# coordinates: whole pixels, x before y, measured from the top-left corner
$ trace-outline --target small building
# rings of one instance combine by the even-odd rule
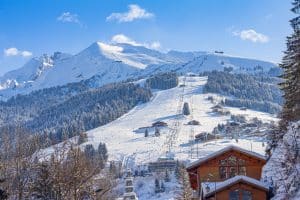
[[[152,123],[152,127],[166,127],[169,125],[165,122],[161,121],[156,121],[158,122]]]
[[[223,109],[223,106],[220,104],[218,104],[210,108],[213,110],[219,109]]]
[[[201,183],[201,189],[200,198],[204,200],[212,200],[219,199],[224,200],[228,199],[237,200],[241,199],[244,200],[262,200],[267,199],[268,192],[269,190],[268,186],[264,183],[255,179],[245,176],[236,176],[227,180],[222,182],[205,182]]]
[[[165,170],[174,171],[176,166],[176,162],[173,158],[165,157],[160,157],[157,161],[153,162],[151,162],[148,164],[148,168],[150,172],[164,172]]]
[[[240,110],[244,110],[243,111],[247,110],[247,107],[241,107]]]
[[[196,191],[200,198],[200,192],[204,191],[202,183],[213,182],[217,182],[226,184],[226,181],[231,179],[237,176],[246,176],[254,182],[260,180],[261,176],[262,168],[266,162],[266,157],[257,153],[243,149],[237,146],[231,145],[220,150],[196,161],[187,166],[187,171],[188,171],[192,188]]]
[[[200,125],[200,122],[196,120],[192,120],[187,123],[189,125]]]
[[[202,142],[212,140],[216,138],[217,137],[213,134],[206,132],[202,132],[196,135],[195,136],[195,141],[199,141]]]
[[[213,112],[223,115],[229,115],[230,113],[230,111],[229,110],[224,108],[222,105],[218,104],[212,107],[211,108]]]
[[[225,52],[221,51],[216,50],[215,53],[218,54],[225,54],[223,53]]]

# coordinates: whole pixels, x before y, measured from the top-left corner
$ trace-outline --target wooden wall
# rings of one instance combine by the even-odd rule
[[[219,156],[207,161],[207,162],[203,163],[199,166],[194,168],[193,170],[189,170],[189,172],[198,173],[198,178],[195,174],[190,174],[191,185],[194,190],[196,190],[199,183],[200,186],[202,181],[203,182],[210,182],[219,181],[223,181],[225,180],[220,178],[219,170],[220,164],[219,165],[220,160],[225,159],[231,156],[231,155],[244,160],[247,162],[245,163],[246,169],[246,176],[259,180],[260,180],[262,171],[262,167],[264,166],[265,162],[265,161],[256,158],[249,155],[247,155],[237,151],[231,150]],[[209,174],[213,174],[213,177],[209,176]],[[198,184],[197,182],[197,177],[199,182]]]
[[[252,194],[252,200],[266,200],[267,198],[267,192],[262,189],[257,188],[247,184],[248,183],[238,183],[236,184],[231,186],[221,191],[216,194],[216,199],[219,200],[229,200],[229,194],[231,190],[233,190],[240,189],[250,191]],[[206,198],[206,200],[215,200],[215,196],[213,196],[209,198]],[[240,199],[242,199],[241,193],[240,195]]]

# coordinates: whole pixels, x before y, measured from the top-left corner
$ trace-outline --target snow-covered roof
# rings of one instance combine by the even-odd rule
[[[224,107],[222,105],[218,104],[210,108],[213,109],[222,109]]]
[[[125,177],[125,180],[128,181],[133,181],[134,178],[132,177]]]
[[[136,193],[134,192],[126,192],[128,193],[123,193],[125,194],[122,196],[127,197],[135,196],[136,198]]]
[[[125,185],[125,188],[134,188],[134,186],[132,185]]]
[[[269,189],[269,187],[264,183],[255,179],[245,176],[243,176],[239,175],[226,180],[222,182],[205,182],[201,183],[202,193],[204,197],[210,196],[216,192],[220,191],[225,188],[229,186],[233,185],[240,182],[244,182],[252,185],[253,186],[258,187],[266,191],[270,190]],[[206,189],[207,185],[209,188],[209,190]]]
[[[255,152],[244,149],[240,147],[234,145],[230,145],[230,146],[224,148],[209,155],[194,162],[190,163],[187,167],[187,169],[191,169],[205,162],[218,156],[223,154],[224,153],[228,151],[234,150],[242,153],[245,154],[252,156],[261,160],[266,160],[266,157],[262,155]]]

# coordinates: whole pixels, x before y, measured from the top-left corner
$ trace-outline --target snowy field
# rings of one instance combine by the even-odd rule
[[[151,161],[155,161],[161,157],[165,157],[168,150],[168,145],[170,141],[168,138],[176,127],[177,133],[171,149],[172,154],[175,158],[188,163],[204,157],[229,145],[236,145],[248,150],[263,154],[265,150],[264,139],[260,137],[249,137],[239,138],[238,142],[234,139],[219,139],[203,143],[195,144],[192,146],[190,141],[191,135],[206,131],[210,132],[220,123],[225,123],[230,119],[230,115],[220,115],[213,113],[211,108],[215,105],[206,99],[209,96],[222,97],[215,94],[203,94],[202,89],[207,80],[207,77],[186,77],[185,82],[183,77],[180,77],[180,82],[178,87],[167,90],[155,90],[151,101],[137,106],[129,112],[116,120],[106,125],[88,131],[88,142],[81,145],[93,144],[96,149],[100,142],[106,143],[109,155],[109,160],[119,161],[123,163],[123,167],[133,169],[138,165],[146,164]],[[154,180],[158,177],[164,177],[155,173],[154,176],[138,177],[134,179],[135,190],[140,200],[174,200],[179,187],[174,176],[172,175],[172,182],[165,183],[166,191],[163,193],[154,194]],[[264,122],[277,121],[278,119],[271,115],[266,113],[249,110],[241,110],[238,108],[225,107],[233,114],[240,114],[244,115],[249,119],[256,117]],[[159,137],[154,137],[154,128],[149,128],[149,137],[144,136],[145,127],[150,127],[153,122],[162,121],[167,123],[169,127],[161,128]],[[191,113],[188,117],[181,115],[183,103],[188,101]],[[120,178],[116,191],[118,196],[122,196],[124,189],[124,180]],[[186,125],[190,120],[196,120],[200,122],[199,126]],[[46,148],[46,155],[54,151],[53,147]],[[75,144],[77,137],[71,139]],[[185,87],[181,87],[184,83]],[[141,81],[137,83],[144,83]]]
[[[206,99],[213,94],[203,94],[202,89],[207,80],[207,77],[186,77],[184,92],[182,87],[179,86],[168,90],[156,91],[151,101],[137,106],[128,113],[116,120],[108,124],[89,131],[88,130],[89,142],[96,146],[101,142],[105,142],[107,146],[110,160],[130,160],[130,165],[139,164],[155,160],[160,157],[165,155],[168,149],[168,135],[172,126],[177,119],[178,123],[178,134],[175,142],[171,149],[177,159],[183,160],[188,162],[196,159],[196,153],[194,152],[191,159],[191,151],[190,138],[192,126],[186,124],[193,119],[200,121],[201,126],[193,126],[195,134],[205,131],[212,131],[214,127],[221,123],[226,123],[230,116],[222,116],[211,112],[211,107],[215,105]],[[264,154],[264,147],[260,138],[253,138],[251,139],[239,139],[238,144],[235,140],[227,139],[222,139],[199,144],[194,146],[193,150],[198,149],[198,157],[203,157],[228,145],[233,144],[259,153]],[[249,110],[243,111],[237,108],[227,107],[232,114],[243,114],[248,118],[256,117],[264,121],[277,121],[275,117],[266,113]],[[146,127],[157,121],[163,121],[169,124],[169,128],[161,129],[161,137],[155,137],[153,128],[149,132],[150,137],[144,137],[144,132],[137,130],[142,127]],[[183,102],[188,102],[191,108],[192,114],[186,117],[178,114],[178,104],[184,104],[179,101],[183,92]],[[183,84],[183,77],[180,77],[180,84]]]

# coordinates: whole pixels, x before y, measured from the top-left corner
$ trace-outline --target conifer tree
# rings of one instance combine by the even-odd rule
[[[158,137],[160,136],[160,132],[158,128],[156,126],[155,131],[155,136]]]
[[[183,114],[186,115],[190,115],[190,112],[189,105],[186,101],[183,106]]]
[[[291,20],[290,19],[290,23],[293,29],[293,34],[287,37],[287,48],[281,64],[281,68],[283,68],[283,73],[282,77],[284,81],[280,85],[280,86],[284,93],[285,102],[282,110],[281,117],[280,126],[281,130],[286,130],[287,126],[289,122],[296,121],[300,120],[300,14],[300,0],[294,0],[292,4],[293,8],[290,10],[297,16]]]
[[[110,174],[116,177],[117,175],[117,167],[115,163],[116,162],[111,161],[109,166],[109,170]]]
[[[176,199],[181,200],[191,200],[193,195],[193,193],[192,188],[191,188],[189,179],[187,171],[186,172],[185,168],[181,168],[180,171],[180,176],[179,180],[180,188],[179,192],[176,197]]]
[[[179,160],[176,161],[175,172],[174,173],[176,178],[179,179],[180,177],[180,164]]]
[[[85,132],[81,132],[78,137],[78,145],[83,144],[81,143],[87,142],[88,137],[86,133]]]
[[[105,162],[107,161],[108,157],[108,151],[106,147],[106,144],[104,143],[99,143],[98,149],[98,153],[100,157],[100,159],[101,159]]]
[[[33,196],[39,199],[53,199],[55,194],[53,187],[54,187],[52,174],[51,173],[49,169],[49,165],[46,163],[39,163],[36,168],[37,172],[34,181],[32,189],[33,193]]]
[[[86,157],[92,159],[95,157],[96,153],[96,152],[92,144],[89,144],[85,146],[84,152]]]
[[[170,182],[170,175],[168,170],[166,168],[165,175],[165,180],[164,178],[165,182]]]
[[[6,200],[8,198],[8,194],[4,189],[0,188],[0,200]],[[0,179],[0,184],[5,181],[4,179]]]
[[[156,177],[155,182],[155,193],[159,193],[160,191],[160,184],[158,179]]]
[[[161,186],[160,187],[161,189],[160,190],[161,192],[165,192],[165,187],[164,182],[161,182]]]
[[[8,198],[8,194],[6,193],[7,192],[1,189],[0,190],[0,199],[2,200],[6,200]]]
[[[148,128],[147,130],[146,128],[144,136],[147,137],[149,136]]]

